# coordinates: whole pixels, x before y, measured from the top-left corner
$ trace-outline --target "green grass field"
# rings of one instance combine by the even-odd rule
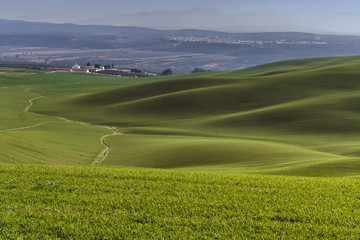
[[[304,59],[279,62],[236,71],[202,73],[151,78],[125,78],[73,73],[50,73],[28,70],[0,69],[0,175],[2,183],[0,230],[0,238],[7,239],[23,238],[40,239],[56,238],[77,239],[180,238],[184,239],[295,238],[358,239],[358,188],[360,173],[360,56],[334,58]]]
[[[4,239],[222,239],[358,239],[360,235],[359,227],[360,221],[359,180],[293,177],[237,174],[188,172],[164,170],[122,169],[114,169],[83,167],[57,167],[29,165],[1,165],[0,170],[0,236]]]

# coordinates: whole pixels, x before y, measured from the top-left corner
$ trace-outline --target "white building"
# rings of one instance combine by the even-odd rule
[[[76,63],[73,67],[72,65],[72,69],[81,69],[81,66]]]

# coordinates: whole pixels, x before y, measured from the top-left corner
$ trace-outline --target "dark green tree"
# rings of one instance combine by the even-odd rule
[[[164,70],[162,74],[163,75],[172,75],[173,73],[171,69],[169,68],[165,70]]]
[[[205,72],[207,71],[201,68],[196,68],[191,72],[194,73]]]

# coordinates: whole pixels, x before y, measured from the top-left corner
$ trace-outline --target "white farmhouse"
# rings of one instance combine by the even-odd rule
[[[81,66],[76,63],[73,67],[72,65],[72,69],[81,69]]]

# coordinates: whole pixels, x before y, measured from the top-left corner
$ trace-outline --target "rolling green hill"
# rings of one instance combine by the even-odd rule
[[[52,73],[26,70],[0,69],[0,223],[0,239],[163,239],[358,239],[359,235],[360,121],[360,57],[346,57],[285,61],[237,71],[206,73],[135,79],[71,73]]]
[[[71,81],[54,95],[39,100],[33,111],[40,114],[61,116],[95,124],[115,126],[124,134],[107,138],[113,149],[101,165],[108,166],[128,166],[166,168],[177,168],[247,172],[294,175],[327,175],[326,171],[309,171],[305,169],[324,169],[324,165],[334,166],[334,161],[354,161],[360,151],[359,143],[360,97],[360,57],[305,59],[280,62],[237,71],[192,74],[150,79],[142,82],[124,83],[119,80],[120,87],[108,85],[110,80],[99,82],[99,86],[95,91],[93,82],[78,83],[75,90]],[[351,176],[355,177],[353,170]]]
[[[110,146],[105,158],[101,160],[99,166],[117,166],[222,171],[311,176],[342,176],[359,177],[357,159],[360,155],[359,123],[360,119],[360,57],[342,57],[337,58],[302,59],[279,62],[236,71],[215,72],[136,79],[65,73],[52,73],[3,69],[0,77],[3,117],[0,121],[0,132],[9,144],[4,144],[1,150],[7,158],[1,162],[82,165],[91,165],[105,147],[103,141]],[[19,157],[7,153],[7,146],[16,140],[18,134],[24,143],[12,145],[15,152],[19,152]],[[38,154],[26,156],[27,152],[22,153],[18,149],[34,149],[39,144]],[[103,126],[114,127],[123,134],[111,135],[111,131]],[[50,148],[61,153],[46,160]],[[340,175],[333,173],[342,161],[344,165]],[[33,104],[28,113],[23,110],[33,98]]]

